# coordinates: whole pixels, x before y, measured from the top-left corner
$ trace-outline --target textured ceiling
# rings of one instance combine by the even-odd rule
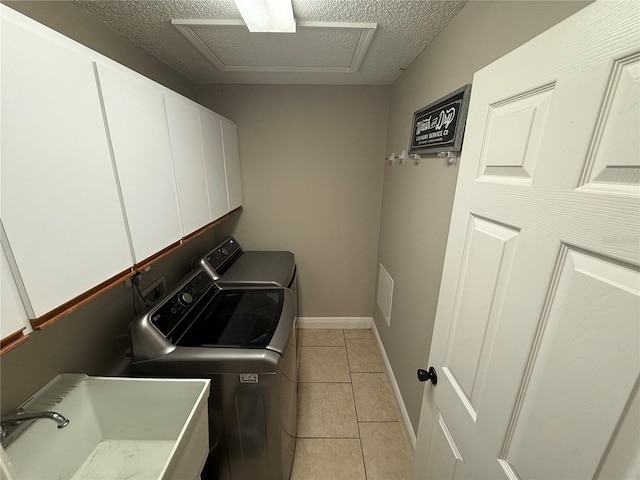
[[[191,80],[197,83],[326,84],[390,84],[463,7],[465,1],[408,0],[292,0],[296,22],[377,23],[371,43],[359,68],[355,60],[360,33],[356,30],[333,28],[312,29],[300,27],[297,34],[250,34],[244,26],[222,25],[192,27],[200,43],[225,65],[233,65],[230,69],[220,68],[220,63],[206,58],[170,21],[180,19],[241,20],[240,14],[231,0],[75,0],[88,12]],[[345,67],[356,64],[352,71]]]

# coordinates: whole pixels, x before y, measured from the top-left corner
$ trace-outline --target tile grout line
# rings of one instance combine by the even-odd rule
[[[337,383],[342,384],[347,383],[351,383],[351,381],[304,381],[302,382],[297,382],[300,383],[308,384],[313,383],[320,383],[324,384],[333,383]]]
[[[340,329],[342,345],[330,344],[332,340],[320,340],[321,344],[305,345],[305,340],[311,341],[304,328],[301,337],[301,348],[317,347],[322,348],[330,347],[337,348],[344,348],[347,364],[349,376],[349,380],[343,381],[304,381],[298,380],[298,383],[311,384],[315,383],[320,384],[329,384],[327,383],[342,384],[349,383],[351,387],[357,430],[357,437],[331,436],[311,436],[297,437],[301,440],[307,440],[311,439],[316,440],[358,440],[360,447],[362,467],[364,472],[364,480],[368,480],[367,465],[365,459],[360,423],[375,423],[399,424],[399,421],[392,421],[364,420],[361,422],[359,419],[354,387],[353,382],[353,374],[385,374],[384,367],[381,372],[376,370],[370,371],[369,370],[354,372],[352,371],[351,358],[349,351],[346,333],[345,329]],[[379,349],[374,340],[373,345],[376,355],[380,355]],[[371,340],[371,338],[362,338],[356,337],[355,340]],[[385,375],[385,384],[389,387],[389,382]],[[372,337],[374,332],[370,329],[367,329]]]
[[[342,332],[344,338],[346,351],[347,355],[347,361],[349,369],[349,374],[351,381],[351,385],[354,404],[354,408],[356,415],[356,421],[358,432],[358,436],[361,452],[362,462],[365,478],[365,480],[368,478],[364,452],[361,435],[360,426],[360,422],[358,416],[358,410],[356,401],[355,396],[355,390],[353,386],[353,380],[351,368],[351,364],[349,360],[349,352],[344,331],[344,328]]]
[[[359,421],[359,423],[397,423],[399,424],[400,422],[396,420],[362,420],[364,421]]]

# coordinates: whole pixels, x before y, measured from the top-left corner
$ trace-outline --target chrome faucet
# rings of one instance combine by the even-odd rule
[[[14,438],[5,438],[15,431],[15,435],[11,435],[11,437],[17,437],[23,430],[20,426],[22,423],[26,429],[27,425],[22,422],[32,422],[38,419],[50,419],[56,422],[58,429],[64,428],[69,424],[69,420],[59,413],[52,411],[31,411],[31,412],[19,409],[12,414],[0,418],[0,437],[3,441],[3,446],[7,446]]]

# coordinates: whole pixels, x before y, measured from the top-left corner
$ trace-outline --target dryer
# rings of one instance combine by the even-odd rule
[[[235,285],[268,285],[284,287],[296,291],[297,274],[294,253],[287,251],[245,251],[233,237],[228,237],[200,260],[199,265],[202,269],[209,273],[218,285],[230,286]]]

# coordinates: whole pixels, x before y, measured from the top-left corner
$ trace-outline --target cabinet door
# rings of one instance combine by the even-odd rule
[[[212,220],[216,220],[229,212],[225,171],[221,124],[219,116],[203,108],[200,111],[200,115],[205,163],[206,176],[209,195],[209,202]]]
[[[159,87],[133,73],[97,64],[97,69],[109,134],[135,260],[138,263],[180,240],[182,235],[171,155],[171,150],[163,97]]]
[[[1,216],[14,262],[24,285],[23,300],[30,318],[39,317],[130,267],[132,260],[107,141],[92,62],[74,48],[72,42],[0,4],[2,17],[1,40],[1,131],[0,190]]]
[[[20,297],[19,292],[13,277],[3,248],[1,248],[0,279],[1,284],[0,295],[0,339],[8,336],[24,328],[24,333],[29,333],[31,329],[27,315]]]
[[[223,146],[228,198],[229,210],[232,210],[242,205],[242,191],[237,132],[236,125],[232,122],[225,119],[221,119]]]
[[[199,108],[188,100],[176,94],[165,92],[165,99],[172,154],[183,232],[185,236],[208,224],[211,220],[208,197],[200,122]]]

